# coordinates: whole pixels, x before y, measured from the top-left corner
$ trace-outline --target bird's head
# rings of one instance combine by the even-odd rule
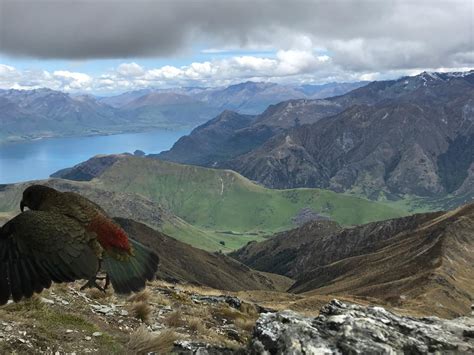
[[[20,208],[23,213],[25,207],[27,207],[31,210],[37,210],[41,204],[47,197],[52,195],[58,191],[47,186],[39,185],[32,185],[25,189],[23,193],[22,199],[20,203]]]

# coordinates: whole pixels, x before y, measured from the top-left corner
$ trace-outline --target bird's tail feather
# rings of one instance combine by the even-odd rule
[[[152,251],[138,242],[130,238],[130,241],[133,247],[134,255],[124,260],[120,260],[109,254],[104,255],[103,264],[104,268],[108,275],[116,293],[125,294],[142,290],[146,285],[146,281],[151,281],[154,277],[157,271],[159,262],[159,257]]]

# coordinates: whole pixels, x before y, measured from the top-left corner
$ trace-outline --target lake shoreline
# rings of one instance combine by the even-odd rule
[[[82,136],[45,137],[33,140],[21,140],[0,145],[0,184],[14,183],[24,181],[43,179],[47,178],[53,173],[59,170],[73,166],[99,154],[113,154],[132,153],[139,149],[147,154],[158,154],[165,150],[169,150],[176,141],[184,135],[189,134],[190,130],[174,130],[168,129],[154,129],[136,132],[97,134]]]
[[[119,131],[102,131],[73,134],[46,135],[30,136],[8,137],[0,140],[0,148],[4,145],[19,143],[31,142],[54,139],[65,138],[82,138],[104,136],[110,136],[126,134],[133,134],[146,133],[158,131],[167,131],[171,132],[182,131],[190,131],[196,127],[190,126],[179,126],[173,127],[167,126],[165,127],[152,127],[141,129],[141,128],[121,130]]]

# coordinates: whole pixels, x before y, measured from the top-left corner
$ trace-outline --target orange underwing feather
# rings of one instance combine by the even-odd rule
[[[124,252],[128,254],[132,253],[131,247],[127,235],[123,229],[104,216],[99,214],[95,217],[87,227],[87,230],[96,233],[99,242],[103,248],[107,251],[112,251]]]

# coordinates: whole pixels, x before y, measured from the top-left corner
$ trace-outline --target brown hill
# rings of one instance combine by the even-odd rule
[[[286,277],[255,271],[222,253],[210,253],[178,241],[145,225],[129,219],[118,218],[117,220],[130,236],[153,249],[158,255],[160,259],[160,265],[158,273],[159,278],[169,281],[186,282],[229,291],[252,290],[284,291],[292,284],[292,280]]]
[[[245,246],[229,254],[230,256],[255,269],[287,276],[294,277],[298,275],[296,264],[299,259],[300,248],[318,238],[331,235],[343,230],[336,222],[330,221],[311,221],[298,228],[288,231],[279,233],[272,237],[262,242],[251,241]]]
[[[413,215],[408,217],[373,223],[328,234],[309,229],[305,238],[308,242],[301,245],[296,251],[290,247],[289,251],[295,259],[288,263],[282,273],[288,275],[294,275],[296,281],[289,291],[309,295],[323,295],[328,294],[375,298],[403,308],[416,309],[423,313],[434,312],[439,315],[450,316],[469,312],[474,295],[474,203],[452,211]],[[249,254],[259,254],[259,258],[268,258],[268,254],[273,254],[273,250],[267,250],[266,255],[257,243],[235,252],[233,256],[258,268],[258,263],[252,263],[253,258],[248,258]],[[282,270],[280,265],[264,265],[263,271]],[[284,240],[285,236],[281,235],[279,240]],[[291,240],[291,232],[286,237]]]

